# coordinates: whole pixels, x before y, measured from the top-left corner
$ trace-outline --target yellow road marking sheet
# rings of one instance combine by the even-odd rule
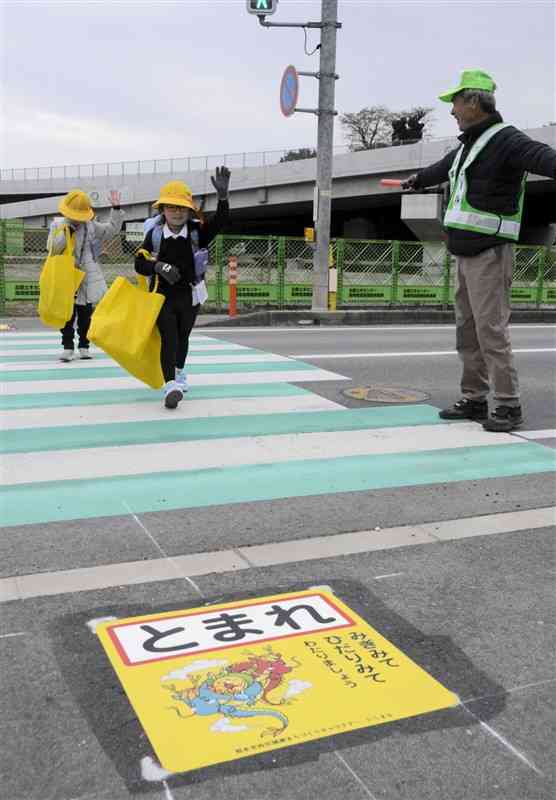
[[[102,623],[97,629],[99,639],[163,767],[172,772],[184,772],[346,732],[457,706],[460,699],[413,662],[332,593],[316,589],[203,607],[135,617]]]

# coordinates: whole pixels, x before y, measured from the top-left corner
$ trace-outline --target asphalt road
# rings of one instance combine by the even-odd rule
[[[211,328],[206,331],[222,339],[301,359],[349,377],[353,385],[391,385],[421,390],[429,394],[431,403],[439,407],[452,404],[459,396],[460,365],[455,350],[455,326],[410,326],[341,327],[277,328],[242,329]],[[556,414],[556,396],[554,390],[556,375],[556,325],[517,325],[510,328],[521,385],[526,422],[524,430],[555,428]],[[311,390],[353,407],[361,405],[340,394],[345,387],[314,384]]]
[[[0,780],[9,800],[120,800],[136,796],[164,800],[303,800],[316,794],[324,800],[550,800],[555,791],[553,719],[554,587],[554,448],[556,343],[554,326],[522,325],[511,329],[527,418],[521,433],[534,432],[534,440],[504,446],[515,464],[489,477],[452,480],[448,471],[430,483],[402,479],[414,469],[410,453],[395,456],[401,479],[372,489],[335,473],[349,463],[328,452],[330,491],[270,493],[265,498],[223,503],[216,498],[233,476],[231,470],[209,470],[214,504],[103,516],[101,507],[93,517],[4,526],[0,542],[0,670],[3,741]],[[161,768],[146,734],[94,634],[95,621],[200,607],[325,586],[390,642],[460,699],[455,707],[320,738],[173,775]],[[265,353],[284,355],[347,378],[301,383],[314,394],[353,409],[381,408],[345,397],[346,388],[381,384],[420,390],[427,395],[426,406],[442,407],[458,398],[459,370],[452,327],[408,326],[396,328],[202,329],[202,335]],[[22,484],[9,495],[11,503],[40,503]],[[179,445],[195,470],[196,449],[186,440]],[[524,453],[538,454],[547,469],[532,468]],[[184,750],[196,746],[183,719]],[[84,499],[94,479],[75,484]],[[35,322],[18,321],[19,330],[36,330]],[[327,481],[325,466],[314,481]],[[63,482],[55,482],[50,492],[61,491]],[[340,695],[331,699],[342,712]],[[112,494],[123,485],[114,478]]]

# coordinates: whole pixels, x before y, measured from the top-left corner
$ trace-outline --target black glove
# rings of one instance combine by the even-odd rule
[[[228,198],[230,175],[231,175],[230,171],[227,167],[223,166],[216,169],[215,176],[211,176],[211,181],[217,192],[219,200],[227,200]]]
[[[401,188],[405,190],[415,190],[418,179],[418,174],[417,173],[410,175],[407,179],[403,180],[401,184]]]
[[[164,262],[156,261],[154,268],[155,272],[167,281],[171,285],[177,283],[181,277],[179,269],[175,266]]]

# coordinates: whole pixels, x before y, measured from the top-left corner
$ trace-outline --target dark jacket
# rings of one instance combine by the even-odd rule
[[[491,213],[512,214],[517,211],[521,184],[525,171],[556,179],[556,151],[548,145],[536,141],[512,126],[501,130],[487,143],[467,170],[468,189],[466,198],[473,208]],[[446,228],[448,239],[448,248],[454,255],[473,256],[491,247],[508,243],[503,237],[450,228]],[[441,184],[449,180],[449,170],[460,147],[447,153],[444,158],[419,172],[415,189]],[[467,129],[459,138],[465,148],[460,163],[460,169],[472,145],[482,133],[492,125],[503,121],[499,113],[495,113],[486,120]]]
[[[192,245],[192,232],[197,231],[199,248],[207,248],[212,239],[223,229],[229,218],[229,204],[227,200],[219,200],[216,212],[212,218],[203,225],[196,221],[188,221],[188,238],[166,238],[162,237],[158,257],[158,261],[172,264],[178,268],[181,276],[178,282],[171,285],[161,277],[159,281],[158,292],[165,295],[171,294],[189,289],[191,284],[196,282],[194,267],[194,257]],[[151,278],[151,288],[154,281],[154,263],[148,260],[142,255],[136,255],[135,260],[135,269],[137,273]],[[141,248],[153,253],[152,236],[152,231],[148,231]]]

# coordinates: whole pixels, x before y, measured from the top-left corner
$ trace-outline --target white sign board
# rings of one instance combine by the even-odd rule
[[[89,196],[93,207],[98,208],[110,207],[111,203],[110,200],[111,192],[115,191],[120,193],[120,204],[129,204],[132,200],[132,195],[130,189],[125,187],[113,187],[106,189],[91,188],[89,189],[84,189]]]
[[[137,243],[142,243],[144,239],[144,223],[140,222],[127,222],[125,230],[125,237],[128,242]]]

